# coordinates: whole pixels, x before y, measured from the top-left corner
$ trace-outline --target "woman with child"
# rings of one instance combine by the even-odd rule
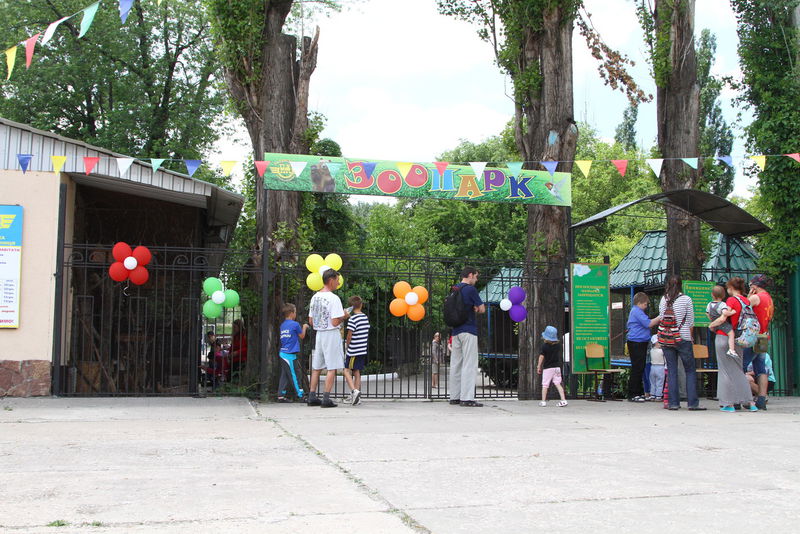
[[[747,298],[743,296],[745,290],[744,281],[741,277],[733,277],[727,283],[725,289],[721,286],[715,286],[712,292],[713,300],[707,308],[707,314],[711,320],[709,327],[715,334],[715,348],[718,366],[718,378],[717,393],[721,412],[734,412],[739,405],[749,411],[758,411],[757,407],[751,404],[752,396],[748,382],[743,370],[743,348],[737,345],[731,354],[729,334],[732,330],[736,336],[739,317],[743,306],[750,304]],[[726,291],[730,297],[723,303]],[[725,323],[730,323],[730,328],[725,327]]]

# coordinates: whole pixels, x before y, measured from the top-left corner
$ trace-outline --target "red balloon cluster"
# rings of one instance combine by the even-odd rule
[[[109,267],[109,274],[113,281],[121,282],[129,279],[134,285],[143,285],[149,280],[149,273],[145,266],[152,260],[152,254],[147,247],[139,246],[132,250],[128,244],[123,242],[117,242],[112,249],[112,255],[116,261]]]

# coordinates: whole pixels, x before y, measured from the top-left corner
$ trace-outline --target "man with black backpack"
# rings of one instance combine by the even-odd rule
[[[475,401],[475,381],[478,369],[478,340],[475,313],[485,313],[485,306],[474,286],[479,278],[477,269],[470,267],[465,267],[461,273],[462,281],[451,289],[451,293],[445,300],[444,312],[446,324],[453,327],[452,334],[452,347],[449,379],[450,399],[450,404],[459,404],[464,407],[479,407],[483,405]]]

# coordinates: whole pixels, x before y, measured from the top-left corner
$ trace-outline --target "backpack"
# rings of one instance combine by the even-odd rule
[[[735,340],[737,345],[747,348],[754,347],[760,330],[760,324],[750,304],[745,304],[743,300],[737,296],[736,298],[742,306],[742,308],[738,323],[737,328],[741,333]]]
[[[658,342],[664,347],[675,347],[681,340],[680,329],[683,325],[683,321],[678,327],[673,307],[674,301],[667,301],[664,312],[658,327]]]
[[[470,307],[464,302],[461,290],[462,286],[456,285],[451,287],[451,291],[444,301],[443,314],[445,324],[450,327],[458,327],[466,323],[469,318]]]

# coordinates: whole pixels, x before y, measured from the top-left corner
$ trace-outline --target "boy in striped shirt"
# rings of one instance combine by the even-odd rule
[[[347,324],[346,351],[344,372],[346,381],[351,389],[351,400],[353,405],[359,404],[361,396],[361,370],[365,369],[368,344],[369,320],[362,310],[363,302],[360,296],[351,296],[349,301],[352,311]]]

